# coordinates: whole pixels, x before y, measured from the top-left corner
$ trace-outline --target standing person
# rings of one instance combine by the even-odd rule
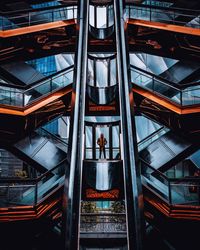
[[[99,139],[98,137],[97,143],[99,146],[99,159],[101,159],[102,152],[103,152],[104,158],[105,160],[106,158],[105,146],[107,143],[107,141],[103,134],[104,133],[101,133]]]

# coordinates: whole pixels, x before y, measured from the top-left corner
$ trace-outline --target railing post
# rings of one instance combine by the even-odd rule
[[[7,205],[9,202],[10,191],[10,187],[8,183],[7,196]]]
[[[180,91],[180,104],[182,108],[183,104],[183,99],[182,101],[183,94],[181,89]]]
[[[145,228],[143,212],[143,197],[142,192],[141,177],[139,167],[139,162],[138,151],[136,141],[136,136],[134,106],[134,100],[133,93],[131,88],[130,81],[129,68],[130,70],[129,55],[127,49],[127,44],[126,35],[127,25],[126,20],[124,20],[124,0],[119,0],[114,2],[114,8],[115,26],[117,54],[117,67],[119,87],[119,99],[121,118],[120,125],[121,123],[122,139],[122,154],[125,185],[126,212],[127,224],[127,244],[129,249],[141,250],[143,247],[143,240]]]
[[[25,95],[23,90],[22,95],[22,106],[25,107]]]
[[[1,20],[2,18],[2,32],[4,29],[4,19],[2,15]]]
[[[155,91],[155,80],[153,75],[152,80],[152,89],[154,93]]]
[[[169,205],[173,204],[172,203],[171,189],[171,183],[169,179],[168,180],[168,185],[169,199]]]
[[[28,12],[28,24],[30,27],[31,19],[31,14],[30,13],[32,12]]]
[[[35,189],[35,193],[34,202],[34,206],[38,205],[37,204],[38,198],[38,183],[36,180]]]
[[[50,81],[50,92],[54,91],[53,90],[53,86],[52,81],[53,78],[51,78]]]
[[[152,18],[152,2],[150,0],[150,22]]]
[[[12,96],[11,98],[12,92],[10,90],[10,105],[12,105]]]

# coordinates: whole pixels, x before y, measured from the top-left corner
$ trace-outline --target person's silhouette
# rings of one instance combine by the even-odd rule
[[[107,141],[102,132],[99,138],[98,137],[97,143],[99,146],[99,158],[100,160],[103,152],[104,159],[106,159],[105,145],[107,144]]]

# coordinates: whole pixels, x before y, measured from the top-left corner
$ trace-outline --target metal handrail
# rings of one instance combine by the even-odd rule
[[[143,159],[140,156],[140,161],[147,165],[147,166],[155,172],[159,174],[159,175],[163,177],[163,179],[164,179],[170,183],[175,182],[198,182],[200,185],[200,178],[199,176],[195,177],[192,176],[192,177],[187,176],[189,177],[177,178],[170,178],[165,175],[160,171],[157,169],[156,169],[153,167]]]
[[[142,162],[155,172],[156,172],[160,175],[165,179],[168,181],[169,181],[169,178],[160,171],[157,169],[156,169],[150,165],[150,164],[140,157],[139,158],[141,162]]]
[[[144,73],[146,75],[159,80],[160,81],[164,82],[167,86],[172,87],[173,87],[172,84],[171,86],[172,82],[168,80],[156,75],[153,73],[140,68],[134,65],[130,65],[131,70],[132,69],[136,69],[134,70]],[[179,87],[178,89],[179,85],[177,83],[173,83],[175,85],[177,85],[177,87],[174,87],[175,89],[179,90]]]
[[[191,12],[196,14],[199,15],[200,15],[200,10],[189,9],[183,8],[173,7],[169,6],[171,7],[167,7],[161,6],[151,5],[136,3],[128,3],[127,5],[126,3],[126,8],[130,6],[134,8],[135,7],[142,7],[144,8],[155,9],[169,11],[174,11],[187,13],[191,13]],[[178,13],[181,14],[183,13]]]
[[[200,103],[200,96],[196,95],[195,97],[194,91],[200,89],[200,84],[198,83],[192,83],[185,85],[182,86],[174,83],[173,84],[168,81],[169,80],[162,79],[158,76],[156,76],[152,73],[150,72],[146,72],[146,71],[135,66],[131,65],[131,71],[132,71],[139,74],[138,77],[141,75],[142,76],[149,78],[149,80],[152,80],[152,87],[147,88],[149,90],[155,92],[159,95],[163,96],[164,97],[171,102],[175,103],[178,105],[183,106],[187,106],[196,105]],[[161,93],[157,90],[155,88],[155,84],[158,84],[160,81],[160,85],[161,87],[161,83],[166,86],[170,89],[172,90],[176,90],[180,96],[179,99],[179,101],[174,100],[163,93]],[[190,103],[184,103],[184,96],[183,95],[187,93],[189,94],[190,92],[191,90],[193,93]],[[135,81],[131,79],[133,85],[134,84],[140,86],[138,83],[134,82]],[[178,85],[180,87],[178,88],[173,86],[174,85]],[[197,88],[188,89],[191,87],[195,87]],[[144,88],[146,88],[147,87],[145,86],[141,86]]]
[[[1,26],[0,26],[2,31],[6,30],[10,30],[17,29],[21,27],[28,27],[33,25],[37,25],[43,23],[47,23],[64,20],[76,20],[77,18],[76,11],[78,10],[74,6],[70,7],[69,6],[65,7],[60,6],[56,6],[56,8],[53,6],[50,7],[42,8],[41,7],[40,11],[37,9],[30,9],[27,13],[26,11],[12,12],[6,14],[8,15],[2,14],[4,15],[0,15]],[[38,15],[39,19],[34,19],[34,17],[37,17]],[[69,12],[70,16],[67,16]]]
[[[138,142],[138,146],[142,145],[143,143],[151,138],[155,135],[159,133],[160,132],[166,128],[163,126],[160,127],[160,128],[149,135],[141,140],[141,141]]]
[[[25,179],[11,178],[7,178],[7,177],[2,179],[1,177],[0,182],[1,183],[25,183],[29,182],[35,184],[42,180],[45,177],[49,175],[62,164],[66,161],[68,164],[67,158],[64,159],[59,163],[51,169],[39,176],[40,177],[29,179]]]
[[[5,84],[7,83],[0,83],[0,88],[1,86],[10,88],[19,89],[25,91],[29,90],[34,87],[37,87],[44,82],[48,80],[50,80],[54,77],[56,76],[57,78],[60,74],[61,75],[66,72],[75,67],[73,66],[75,65],[72,65],[67,68],[61,70],[57,72],[45,77],[30,84],[25,86],[18,85],[11,83]]]
[[[73,74],[73,66],[68,67],[70,68],[65,69],[61,72],[56,73],[56,76],[49,76],[24,87],[17,89],[16,86],[5,84],[4,83],[2,89],[0,83],[0,90],[3,94],[5,91],[5,96],[6,96],[8,100],[4,103],[4,99],[3,98],[0,102],[3,105],[15,106],[24,107],[28,106],[50,94],[55,92],[62,88],[64,88],[68,86],[73,82],[73,78],[67,79],[68,74]],[[29,95],[29,91],[37,91],[38,86],[39,87],[43,88],[40,90],[43,92],[38,91],[39,96],[32,97],[34,98],[26,101],[26,95],[29,96],[33,96],[31,95],[33,94]],[[56,82],[57,79],[62,80],[57,83]],[[20,95],[20,98],[17,96]]]
[[[34,12],[39,12],[49,10],[61,9],[62,8],[70,7],[74,9],[77,9],[77,6],[75,5],[61,4],[63,5],[51,6],[46,7],[38,8],[33,9],[33,8],[21,10],[8,11],[4,12],[5,11],[0,11],[0,16],[7,16],[11,15],[12,18],[14,14],[21,14],[29,12],[31,13]]]
[[[47,130],[43,128],[39,128],[38,130],[40,131],[41,130],[45,133],[50,135],[52,137],[57,141],[61,142],[64,146],[64,143],[67,147],[68,143],[64,141],[60,138],[53,134]]]

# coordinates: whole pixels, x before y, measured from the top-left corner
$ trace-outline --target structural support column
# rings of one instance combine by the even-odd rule
[[[75,59],[75,64],[74,81],[72,94],[71,107],[71,117],[69,143],[67,158],[68,159],[69,167],[66,171],[64,188],[63,209],[63,229],[62,233],[64,241],[64,249],[66,250],[79,249],[79,230],[80,210],[81,188],[81,180],[83,160],[84,154],[83,150],[84,146],[84,126],[85,104],[86,83],[87,73],[87,63],[88,29],[89,4],[89,0],[79,0],[78,19],[78,36],[76,52]]]
[[[135,123],[133,105],[133,94],[131,90],[129,74],[129,56],[127,52],[126,31],[126,22],[124,19],[124,7],[123,0],[114,1],[115,28],[116,36],[117,58],[118,77],[119,87],[119,98],[121,118],[122,144],[122,157],[124,166],[125,186],[125,193],[127,216],[127,237],[128,249],[134,250],[139,250],[143,248],[142,244],[142,240],[144,232],[143,207],[143,199],[142,192],[141,179],[138,158]]]

